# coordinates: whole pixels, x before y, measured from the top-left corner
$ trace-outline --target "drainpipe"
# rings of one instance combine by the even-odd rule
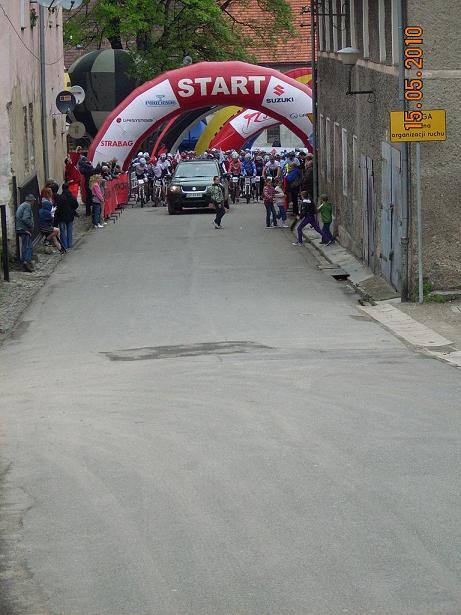
[[[316,0],[311,0],[310,7],[310,12],[311,48],[312,83],[312,113],[313,135],[314,140],[313,149],[313,201],[317,206],[318,198],[318,141],[317,118],[317,94],[318,90],[317,83],[317,66],[316,43],[316,19],[315,8]]]
[[[45,22],[45,7],[41,4],[39,7],[39,45],[40,67],[40,86],[41,108],[41,123],[43,147],[44,181],[45,180],[49,179],[49,160],[48,137],[47,109],[46,88],[46,63],[45,40],[46,25]]]
[[[409,299],[409,201],[408,197],[409,193],[409,176],[408,143],[401,143],[402,197],[402,221],[401,252],[401,301],[406,303]],[[398,85],[399,99],[403,111],[407,110],[407,103],[404,96],[405,90],[404,39],[404,30],[406,26],[406,0],[397,0],[397,10],[399,37],[399,81]]]

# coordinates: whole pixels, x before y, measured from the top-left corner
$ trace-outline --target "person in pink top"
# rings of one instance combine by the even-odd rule
[[[94,228],[103,228],[104,225],[101,222],[101,213],[104,203],[104,196],[100,185],[101,179],[101,175],[93,175],[90,179],[89,185],[92,195],[92,220]]]
[[[275,190],[272,184],[272,178],[266,178],[263,193],[264,204],[266,209],[266,228],[272,228],[278,226],[277,221],[277,217],[274,205]],[[272,227],[271,224],[271,218],[272,220]]]

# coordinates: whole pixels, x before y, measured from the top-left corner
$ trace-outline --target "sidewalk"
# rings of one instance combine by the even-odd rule
[[[362,298],[364,304],[359,308],[365,313],[412,347],[433,357],[447,362],[457,367],[461,367],[461,300],[444,303],[428,303],[422,304],[402,303],[399,295],[384,279],[374,275],[362,262],[339,244],[328,246],[320,244],[321,237],[310,227],[303,231],[304,239],[316,249],[324,264],[318,265],[324,270],[332,269],[332,275],[343,272]]]
[[[34,255],[37,259],[34,263],[35,268],[33,273],[27,273],[18,268],[10,268],[10,282],[5,282],[0,277],[0,345],[13,330],[23,311],[27,308],[36,292],[44,285],[51,274],[57,266],[66,255],[62,255],[58,252],[47,253],[41,240],[34,248]],[[85,207],[81,205],[78,211],[80,215],[74,222],[74,250],[91,226],[91,219],[84,216]]]

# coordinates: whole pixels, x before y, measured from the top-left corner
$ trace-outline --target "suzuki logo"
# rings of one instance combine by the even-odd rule
[[[273,90],[273,93],[277,95],[277,96],[281,96],[285,91],[285,90],[282,85],[278,84],[280,85],[275,86]]]

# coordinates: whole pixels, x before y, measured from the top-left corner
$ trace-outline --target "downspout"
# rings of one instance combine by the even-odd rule
[[[317,118],[317,95],[318,91],[317,80],[317,66],[316,43],[316,13],[315,8],[316,0],[311,0],[310,9],[311,50],[312,82],[312,114],[313,136],[314,141],[313,146],[313,197],[313,201],[317,206],[318,198],[318,141]]]
[[[402,213],[401,258],[401,301],[406,303],[409,299],[409,176],[409,168],[408,143],[404,142],[401,146],[402,196]],[[405,81],[404,30],[406,26],[406,0],[397,0],[397,6],[398,27],[399,35],[399,81],[398,85],[399,97],[402,111],[406,111],[408,106],[405,97]]]
[[[46,29],[45,25],[45,7],[41,4],[39,7],[39,46],[40,68],[40,86],[41,108],[41,123],[43,148],[44,181],[49,180],[49,155],[48,132],[47,114],[46,65],[45,34]]]

